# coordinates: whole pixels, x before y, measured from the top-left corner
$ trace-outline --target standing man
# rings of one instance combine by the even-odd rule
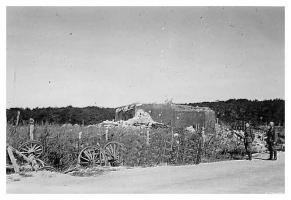
[[[248,156],[248,159],[251,160],[252,160],[252,143],[254,140],[254,135],[251,128],[249,123],[247,123],[245,124],[244,139],[244,143],[246,152]]]
[[[274,122],[270,122],[270,126],[267,133],[267,139],[268,151],[269,149],[270,156],[269,160],[277,160],[277,151],[275,146],[278,140],[278,135],[275,131],[274,124]]]

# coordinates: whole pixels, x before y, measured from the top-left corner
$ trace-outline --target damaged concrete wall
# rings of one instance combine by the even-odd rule
[[[172,110],[170,105],[168,104],[144,104],[136,106],[136,109],[142,109],[146,112],[149,113],[154,121],[165,124],[171,126],[173,126],[174,119],[174,115],[173,110]]]
[[[127,106],[121,107],[116,109],[115,116],[115,121],[124,120],[124,121],[132,118],[135,116],[135,106],[137,105],[129,105]]]
[[[178,128],[185,128],[190,126],[205,127],[206,131],[210,133],[214,131],[215,127],[215,119],[216,119],[214,111],[206,107],[193,107],[184,105],[172,104],[137,104],[139,105],[132,104],[132,105],[121,107],[116,109],[116,114],[115,119],[116,121],[123,120],[127,120],[133,117],[137,110],[141,109],[150,114],[151,117],[154,121]]]

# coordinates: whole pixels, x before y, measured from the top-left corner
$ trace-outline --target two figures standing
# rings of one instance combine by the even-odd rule
[[[276,146],[278,141],[278,135],[274,127],[274,122],[270,122],[270,125],[267,132],[267,144],[269,152],[270,155],[269,160],[277,160],[277,150]],[[244,134],[245,132],[244,143],[247,156],[248,154],[248,159],[251,160],[252,160],[252,144],[254,140],[255,137],[249,123],[247,123],[246,122]]]

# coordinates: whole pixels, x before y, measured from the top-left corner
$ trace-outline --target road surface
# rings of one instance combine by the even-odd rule
[[[101,175],[93,177],[79,177],[62,174],[48,172],[45,174],[36,173],[31,177],[22,177],[13,181],[7,181],[7,193],[205,193],[284,193],[285,189],[285,154],[280,152],[277,161],[271,161],[265,160],[268,155],[264,155],[252,161],[245,160],[231,161],[226,161],[211,163],[205,163],[198,165],[176,166],[167,166],[143,168],[123,169],[116,171],[107,172]]]

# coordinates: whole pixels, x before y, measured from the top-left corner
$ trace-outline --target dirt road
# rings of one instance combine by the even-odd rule
[[[39,172],[30,177],[22,177],[16,181],[7,181],[7,193],[284,193],[285,189],[285,177],[284,173],[285,165],[285,157],[284,153],[279,153],[279,157],[277,161],[271,161],[265,160],[268,155],[264,155],[252,161],[243,160],[239,161],[227,161],[212,163],[207,163],[198,165],[178,166],[167,166],[143,168],[123,169],[116,171],[108,172],[102,175],[95,177],[77,177],[68,175],[53,173],[45,173]]]

